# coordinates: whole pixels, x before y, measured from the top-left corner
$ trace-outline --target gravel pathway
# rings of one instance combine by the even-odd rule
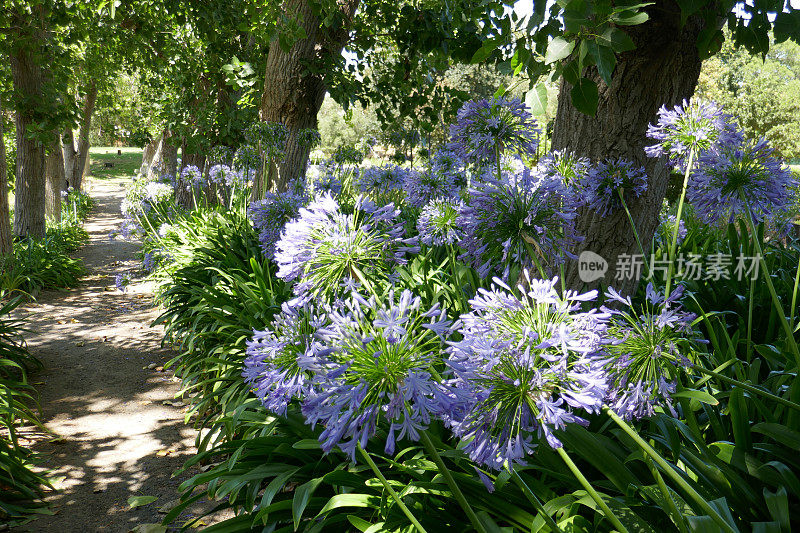
[[[180,386],[170,372],[164,372],[162,366],[173,354],[160,346],[162,329],[149,327],[159,312],[153,308],[149,284],[134,281],[124,295],[114,287],[115,274],[139,268],[136,243],[108,239],[108,233],[122,222],[119,207],[124,194],[124,180],[95,181],[90,192],[96,204],[85,226],[92,240],[77,253],[89,271],[80,285],[69,290],[43,293],[21,312],[28,314],[27,324],[31,331],[26,337],[30,351],[44,363],[44,370],[31,376],[40,396],[42,421],[57,436],[33,435],[34,449],[44,454],[43,467],[52,472],[57,490],[47,496],[53,516],[43,516],[16,530],[42,532],[120,532],[149,530],[143,525],[160,523],[164,510],[178,498],[177,487],[188,475],[171,476],[194,451],[195,430],[185,424],[182,403],[173,399]],[[131,496],[158,496],[158,501],[131,510],[127,504]],[[182,524],[196,516],[187,512],[177,523]],[[210,503],[202,502],[190,512],[197,513]]]

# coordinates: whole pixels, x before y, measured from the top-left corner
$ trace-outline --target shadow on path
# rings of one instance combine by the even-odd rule
[[[38,518],[17,531],[54,532],[126,532],[140,524],[160,522],[163,518],[158,509],[178,498],[177,486],[196,471],[173,479],[172,475],[194,451],[195,430],[185,424],[182,407],[168,405],[180,388],[171,373],[158,370],[174,354],[160,346],[162,328],[149,328],[159,312],[153,308],[149,283],[134,281],[124,295],[113,286],[116,273],[136,270],[140,266],[137,243],[109,239],[108,234],[122,222],[119,207],[124,194],[123,179],[94,182],[91,193],[96,205],[86,225],[91,241],[76,254],[87,266],[88,274],[78,286],[66,291],[45,292],[21,311],[31,332],[26,337],[30,351],[43,362],[45,369],[31,377],[40,395],[42,421],[57,438],[42,434],[29,434],[33,449],[43,454],[45,467],[56,479],[55,490],[46,498],[54,515]],[[128,497],[144,495],[159,497],[155,503],[129,511]],[[200,501],[176,524],[181,524],[212,504]]]

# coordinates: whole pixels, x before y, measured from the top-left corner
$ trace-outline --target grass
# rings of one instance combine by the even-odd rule
[[[142,156],[142,149],[135,147],[92,147],[90,150],[90,163],[88,174],[97,179],[104,179],[124,177],[128,177],[136,174],[141,164]],[[106,169],[106,163],[110,163],[114,166]],[[117,154],[119,149],[122,154]]]

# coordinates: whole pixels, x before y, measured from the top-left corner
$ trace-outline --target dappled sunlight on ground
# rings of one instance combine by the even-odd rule
[[[197,432],[184,421],[186,406],[175,396],[180,388],[176,378],[164,366],[175,353],[161,344],[162,329],[149,327],[159,313],[152,305],[151,285],[136,279],[124,294],[115,287],[115,275],[139,269],[138,244],[110,239],[108,234],[120,224],[119,203],[124,194],[122,180],[105,180],[94,184],[91,191],[96,207],[86,227],[92,242],[75,254],[83,259],[89,272],[80,285],[69,290],[43,293],[18,313],[26,318],[28,348],[44,363],[44,369],[30,376],[40,395],[42,419],[49,433],[29,428],[23,432],[23,441],[42,454],[42,467],[51,473],[55,490],[47,494],[53,516],[43,516],[17,529],[21,531],[50,532],[96,531],[125,532],[138,525],[160,522],[178,497],[177,486],[198,470],[171,477],[195,451],[194,444]],[[198,516],[212,505],[202,500],[186,511],[176,526]],[[158,501],[130,510],[127,500],[133,496],[158,496]]]

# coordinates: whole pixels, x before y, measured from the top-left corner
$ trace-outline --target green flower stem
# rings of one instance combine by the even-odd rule
[[[795,328],[794,323],[796,306],[797,304],[798,289],[800,286],[800,261],[799,259],[796,272],[793,291],[790,312],[790,327],[794,332]]]
[[[467,515],[475,530],[481,533],[487,533],[486,529],[480,521],[475,512],[469,504],[461,490],[438,452],[426,431],[420,431],[420,440],[428,453],[434,461],[443,477],[450,488],[453,495]]]
[[[646,462],[652,474],[656,480],[659,490],[667,504],[668,510],[671,517],[681,533],[688,533],[688,530],[685,519],[682,514],[678,509],[659,471],[653,463],[652,458],[645,456]]]
[[[787,320],[785,313],[775,290],[765,258],[764,253],[759,240],[755,225],[749,205],[741,189],[739,195],[745,205],[746,218],[759,261],[763,276],[767,285],[780,321],[787,336],[787,340],[794,355],[796,368],[800,368],[800,350],[794,338],[794,333],[792,328]]]
[[[537,257],[536,253],[531,244],[524,237],[523,240],[524,244],[529,256],[536,267],[542,279],[547,278],[546,274]]]
[[[678,205],[675,226],[668,252],[668,262],[667,277],[665,287],[665,298],[669,297],[670,293],[675,255],[678,237],[688,183],[694,161],[695,153],[695,147],[692,147],[689,152],[680,199]]]
[[[650,274],[650,269],[647,257],[642,244],[635,224],[631,214],[627,205],[625,201],[622,188],[618,188],[617,191],[622,204],[627,215],[643,260],[646,271]]]
[[[499,143],[496,142],[494,147],[496,163],[496,177],[499,183],[502,181],[501,164],[501,152]]]
[[[713,371],[700,366],[692,365],[692,369],[696,370],[701,373],[711,376],[752,393],[757,394],[795,410],[800,411],[800,405],[768,392],[748,384]]]
[[[521,477],[515,470],[510,469],[511,477],[529,501],[540,514],[552,531],[562,533],[562,530],[558,526],[552,517],[545,509],[543,505],[539,499],[528,486]]]
[[[628,424],[611,409],[606,406],[604,410],[614,422],[622,428],[636,443],[677,485],[682,488],[696,504],[720,526],[721,530],[730,533],[737,533],[702,496],[659,454]]]
[[[556,450],[576,478],[603,512],[604,516],[609,520],[620,533],[628,533],[627,529],[616,516],[582,473],[563,448],[559,446]]]
[[[755,279],[751,278],[749,293],[750,297],[748,302],[747,337],[746,359],[749,364],[752,358],[753,347],[752,336],[753,314],[755,287]]]
[[[378,467],[367,452],[358,443],[358,449],[364,458],[378,478],[381,483],[401,510],[405,515],[417,529],[421,533],[427,533],[423,526],[419,522],[407,507],[402,501],[397,493],[389,484]]]

